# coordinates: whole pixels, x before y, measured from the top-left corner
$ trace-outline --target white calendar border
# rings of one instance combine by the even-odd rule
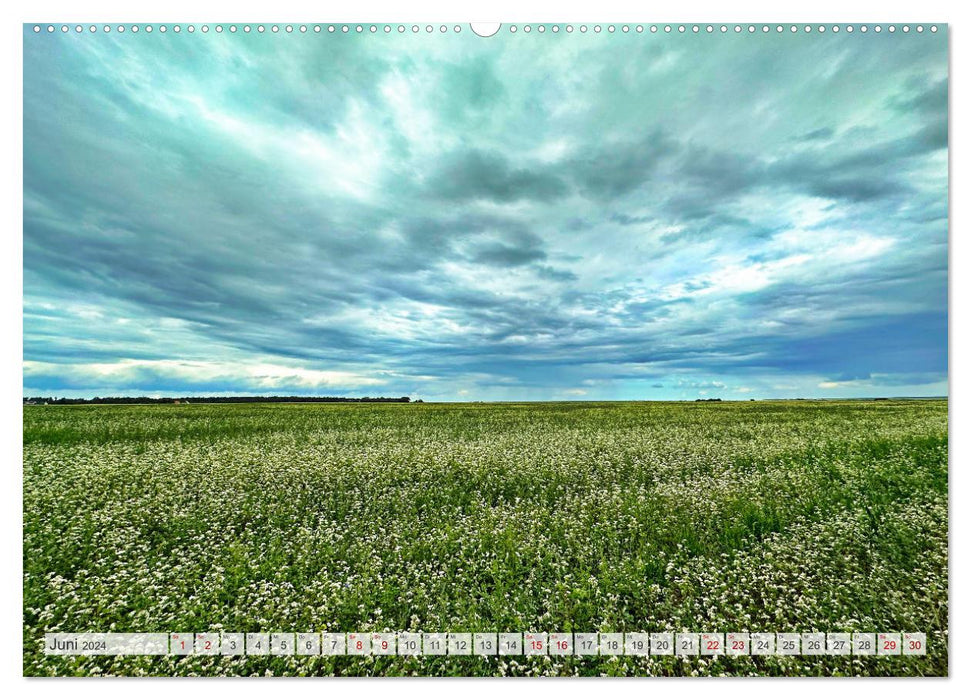
[[[86,2],[36,1],[7,7],[5,20],[4,95],[9,98],[4,132],[19,138],[5,169],[2,192],[13,220],[7,230],[22,231],[22,54],[19,24],[37,20],[39,15],[60,20],[188,21],[230,18],[241,21],[265,21],[277,18],[317,18],[330,21],[384,21],[401,19],[539,21],[695,21],[867,22],[912,20],[956,23],[952,30],[952,108],[949,123],[967,122],[971,47],[965,38],[971,31],[965,8],[943,0],[899,1],[854,4],[845,0],[820,0],[800,6],[760,0],[738,0],[729,4],[713,0],[649,5],[621,0],[599,0],[586,6],[545,0],[526,4],[520,0],[498,0],[473,6],[439,0],[414,0],[406,4],[384,0],[358,0],[343,7],[295,0],[278,0],[270,5],[174,0],[155,6],[111,0],[90,0]],[[22,678],[22,577],[9,575],[0,582],[4,594],[2,652],[4,680],[19,679],[21,695],[72,700],[116,698],[150,700],[177,693],[213,691],[210,679],[181,679],[176,687],[168,679],[148,679],[137,683],[93,683],[87,679],[62,679],[48,684]],[[22,238],[16,234],[0,238],[4,313],[3,366],[11,368],[22,360],[21,304],[22,276]],[[463,700],[494,700],[499,692],[504,699],[535,694],[537,686],[527,681],[508,680],[500,686],[483,679],[443,684],[434,679],[388,680],[384,688],[429,699],[462,693]],[[733,691],[751,695],[787,693],[787,700],[818,700],[819,692],[834,696],[857,694],[864,688],[857,679],[828,681],[823,689],[812,679],[787,679],[784,685],[759,679],[733,679]],[[17,464],[21,454],[22,407],[19,401],[18,373],[9,370],[2,375],[4,421],[0,421],[8,465]],[[22,567],[22,484],[9,484],[5,491],[3,557],[10,572]],[[948,565],[951,581],[967,581],[968,520],[959,509],[950,509],[949,522],[953,545]],[[971,265],[967,252],[969,245],[953,235],[949,243],[951,300],[971,298],[969,275],[955,275],[960,260],[965,270]],[[968,200],[957,195],[952,186],[959,181],[960,163],[971,160],[962,138],[952,134],[949,153],[952,159],[951,230],[963,223],[960,213]],[[967,422],[964,402],[953,397],[971,394],[962,362],[949,366],[949,411],[955,424],[959,415]],[[949,317],[950,358],[956,357],[955,349],[969,347],[966,302],[961,323],[955,325]],[[963,603],[950,615],[951,648],[969,628],[969,605]],[[881,683],[876,679],[882,699],[907,698],[922,690],[912,683]],[[958,468],[949,474],[953,503],[966,501],[969,477]],[[708,697],[714,689],[706,683],[682,683],[670,688],[686,699]],[[263,698],[271,686],[233,682],[236,699]],[[637,683],[613,683],[608,687],[612,697],[643,698],[644,686]],[[585,683],[557,685],[556,691],[563,699],[587,697],[592,687]],[[965,440],[952,424],[951,463],[965,464]],[[320,687],[314,684],[287,684],[288,697],[319,697]],[[969,673],[953,652],[948,666],[952,679],[968,679]],[[935,696],[954,695],[959,683],[935,684]],[[341,684],[349,692],[360,692],[360,687]],[[951,302],[948,316],[959,317]]]

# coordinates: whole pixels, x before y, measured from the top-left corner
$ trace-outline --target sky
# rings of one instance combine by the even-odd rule
[[[23,394],[90,396],[293,395],[404,396],[432,401],[932,396],[947,395],[948,150],[946,32],[895,34],[522,33],[340,33],[35,33],[24,27]]]

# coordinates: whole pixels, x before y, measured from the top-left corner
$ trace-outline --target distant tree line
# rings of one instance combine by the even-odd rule
[[[24,404],[78,405],[85,404],[139,404],[246,403],[338,403],[349,402],[372,403],[408,403],[412,400],[408,396],[396,397],[364,397],[360,398],[317,396],[204,396],[155,398],[157,397],[95,397],[91,399],[44,397],[24,397]]]

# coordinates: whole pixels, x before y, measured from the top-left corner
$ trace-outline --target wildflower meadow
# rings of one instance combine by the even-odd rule
[[[947,675],[948,664],[948,412],[946,400],[699,402],[695,403],[379,404],[286,404],[24,407],[23,432],[23,668],[25,675],[394,675],[525,676],[620,675]],[[926,632],[925,656],[568,657],[540,656],[455,657],[44,656],[42,642],[47,632],[221,632],[530,631],[558,632],[716,631],[721,632]]]

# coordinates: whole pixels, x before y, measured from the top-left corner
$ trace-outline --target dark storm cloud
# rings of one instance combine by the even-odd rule
[[[457,201],[485,199],[501,202],[512,202],[524,199],[532,199],[540,201],[549,201],[563,196],[567,191],[566,185],[555,171],[543,169],[515,168],[500,154],[473,150],[444,156],[440,172],[431,181],[429,190],[439,197]]]
[[[938,117],[946,115],[948,106],[948,81],[946,77],[935,81],[925,77],[911,81],[905,90],[890,99],[889,104],[894,108],[904,113],[923,112]]]
[[[679,144],[664,134],[657,131],[641,139],[604,145],[597,143],[564,165],[580,191],[594,198],[615,198],[636,189],[656,176],[661,166],[679,150]]]
[[[518,247],[502,244],[493,244],[481,247],[475,251],[471,258],[471,262],[500,267],[516,267],[546,259],[546,253],[539,249]]]
[[[819,127],[821,128],[814,129],[799,136],[796,140],[803,141],[812,141],[827,140],[831,138],[836,134],[832,127]]]

